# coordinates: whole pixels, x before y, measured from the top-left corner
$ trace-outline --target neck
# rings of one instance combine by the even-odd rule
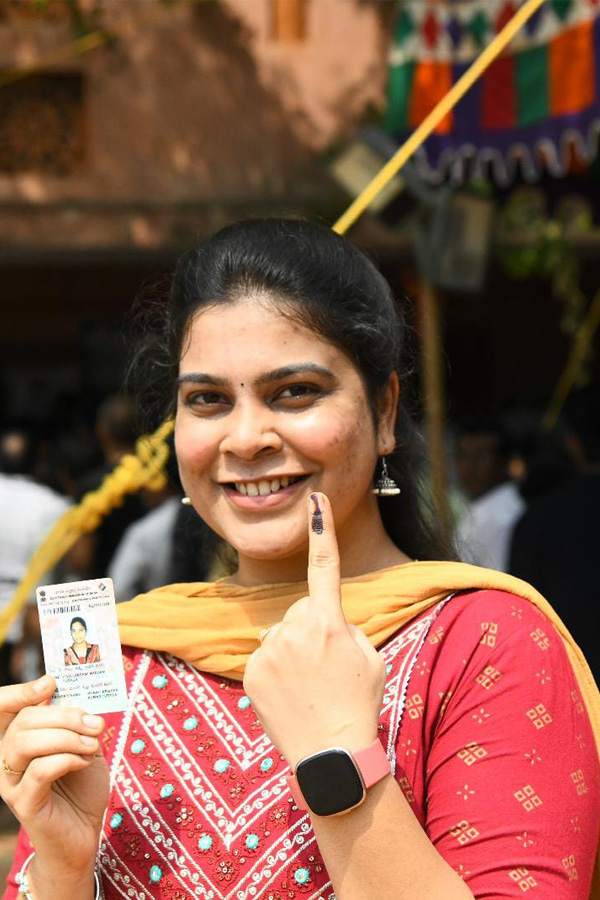
[[[362,516],[356,515],[338,531],[337,536],[340,555],[342,578],[356,577],[374,571],[410,562],[410,558],[395,546],[389,537],[382,524],[378,509],[375,503],[374,513],[366,519]],[[307,580],[308,545],[306,544],[288,557],[275,559],[258,559],[240,556],[237,572],[228,580],[232,583],[247,587],[265,584],[284,582],[303,582]]]

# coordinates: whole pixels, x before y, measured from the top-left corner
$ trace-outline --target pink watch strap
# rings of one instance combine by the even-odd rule
[[[380,740],[377,738],[367,747],[350,754],[355,762],[367,789],[391,773],[391,766]],[[286,781],[296,805],[300,809],[304,811],[308,809],[307,805],[294,774],[286,775]]]

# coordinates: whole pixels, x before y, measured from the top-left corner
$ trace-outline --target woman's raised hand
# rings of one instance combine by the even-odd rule
[[[261,647],[248,659],[244,679],[245,689],[266,732],[292,768],[305,756],[335,746],[344,747],[352,752],[367,747],[376,737],[385,680],[385,667],[382,659],[361,631],[346,621],[341,602],[340,563],[331,507],[324,494],[312,494],[309,501],[309,549],[308,578],[309,594],[292,605],[281,622],[270,628]]]
[[[80,709],[45,705],[55,689],[54,679],[46,675],[34,682],[0,687],[0,794],[25,829],[37,852],[37,869],[57,875],[57,866],[66,864],[73,874],[93,869],[103,815],[108,802],[109,786],[108,768],[100,749],[99,737],[104,727],[103,718],[86,714]]]

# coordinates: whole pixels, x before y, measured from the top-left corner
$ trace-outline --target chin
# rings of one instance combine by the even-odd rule
[[[295,539],[285,538],[280,534],[262,537],[256,536],[246,541],[242,540],[228,539],[239,555],[258,560],[274,560],[287,558],[305,550],[307,545],[307,538],[304,534],[300,537],[296,536]]]

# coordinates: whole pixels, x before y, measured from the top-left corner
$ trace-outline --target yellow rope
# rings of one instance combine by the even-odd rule
[[[388,162],[383,167],[334,225],[333,230],[340,234],[344,234],[367,208],[422,144],[435,128],[452,109],[492,62],[496,59],[526,22],[541,6],[544,0],[527,0],[511,19],[429,114]]]
[[[165,483],[162,468],[169,454],[165,441],[173,429],[173,421],[167,421],[152,435],[139,440],[136,449],[137,456],[127,456],[105,480],[99,489],[86,495],[80,504],[69,509],[48,534],[31,559],[28,569],[9,605],[0,614],[0,646],[4,640],[10,625],[22,610],[36,584],[64,555],[81,535],[93,531],[108,512],[120,503],[124,495],[146,487],[157,490]],[[544,0],[527,0],[519,10],[386,165],[381,170],[332,228],[339,234],[344,234],[431,133],[438,124],[507,45],[517,32],[542,4]],[[94,35],[89,35],[90,45],[78,48],[80,53],[94,45]]]
[[[78,505],[69,508],[53,527],[31,558],[26,572],[8,606],[0,612],[0,646],[4,640],[10,625],[26,604],[33,590],[43,577],[68,551],[82,535],[94,531],[109,512],[121,503],[125,494],[135,492],[144,487],[153,490],[160,490],[166,483],[164,467],[170,452],[166,440],[173,430],[173,420],[167,420],[153,434],[139,439],[136,445],[136,454],[127,454],[112,472],[108,474],[99,488],[86,494]]]

